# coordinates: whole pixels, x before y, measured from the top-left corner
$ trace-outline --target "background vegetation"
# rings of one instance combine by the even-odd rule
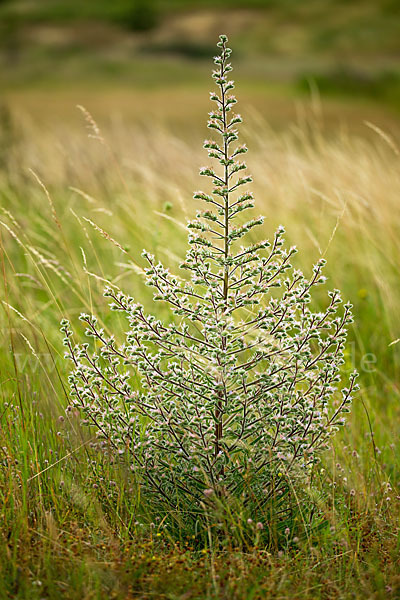
[[[0,116],[0,230],[2,291],[0,363],[0,598],[266,598],[399,598],[400,511],[399,410],[400,212],[399,137],[400,79],[398,66],[400,18],[397,1],[240,1],[189,2],[174,0],[154,3],[123,0],[88,2],[2,0],[0,4],[0,82],[2,93]],[[101,290],[107,278],[152,308],[148,290],[142,285],[140,252],[145,246],[174,270],[186,247],[185,221],[196,211],[191,192],[199,187],[198,167],[207,159],[201,146],[206,131],[210,62],[218,32],[228,32],[233,47],[237,87],[258,210],[268,216],[265,227],[270,235],[281,221],[287,228],[289,241],[300,246],[299,264],[306,271],[323,254],[327,259],[331,287],[339,287],[355,306],[356,322],[351,332],[346,369],[359,368],[361,389],[348,424],[325,459],[315,493],[328,526],[311,538],[298,540],[291,534],[282,548],[261,548],[256,532],[245,545],[233,530],[225,530],[223,547],[216,547],[212,530],[207,544],[198,542],[195,531],[182,530],[172,537],[149,508],[143,506],[125,471],[101,459],[68,403],[64,389],[67,365],[63,363],[59,320],[66,315],[77,326],[80,311],[100,313],[107,328],[110,316]],[[100,130],[76,104],[84,105],[99,123]]]

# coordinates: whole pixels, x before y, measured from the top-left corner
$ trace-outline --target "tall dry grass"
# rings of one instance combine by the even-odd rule
[[[63,360],[59,320],[64,316],[77,324],[78,313],[96,311],[108,329],[110,321],[102,290],[108,279],[152,308],[148,290],[141,283],[142,248],[147,248],[175,270],[186,246],[185,221],[196,211],[191,192],[199,187],[198,167],[207,161],[199,138],[188,141],[155,124],[140,127],[114,121],[99,132],[89,116],[83,114],[87,132],[62,126],[44,132],[31,122],[14,120],[5,135],[8,152],[3,154],[0,174],[1,222],[0,228],[2,291],[0,371],[2,471],[1,480],[3,533],[9,539],[1,557],[9,563],[3,574],[12,587],[19,576],[27,590],[36,576],[28,550],[34,544],[43,549],[37,561],[37,577],[55,577],[51,559],[53,550],[71,561],[71,552],[90,557],[82,571],[74,571],[68,589],[87,590],[91,560],[107,560],[107,544],[114,550],[131,531],[123,517],[131,511],[128,483],[120,486],[124,492],[119,497],[108,481],[118,476],[110,465],[100,465],[106,475],[99,491],[89,492],[86,451],[90,451],[90,439],[81,431],[77,417],[63,411],[68,403],[63,387],[67,366]],[[306,271],[321,254],[327,258],[331,287],[338,287],[355,305],[356,322],[350,336],[347,368],[359,368],[362,388],[349,421],[325,465],[333,491],[326,515],[346,528],[342,554],[332,556],[330,579],[342,587],[346,578],[359,576],[361,590],[373,597],[384,597],[386,586],[396,587],[397,551],[400,411],[398,386],[400,339],[400,212],[398,208],[400,193],[399,149],[395,140],[372,124],[365,124],[366,137],[324,130],[323,117],[318,113],[288,125],[286,131],[277,133],[255,113],[245,130],[258,213],[267,215],[265,229],[272,233],[280,222],[285,225],[290,242],[300,246],[299,263]],[[79,531],[87,526],[93,535],[87,548]],[[304,569],[325,563],[326,556],[320,547],[317,563],[308,562]],[[103,577],[96,574],[99,590],[103,589]],[[31,574],[18,574],[22,563]],[[242,567],[249,578],[254,566]],[[310,570],[308,586],[316,585]],[[351,566],[342,558],[349,551]],[[212,559],[207,565],[216,576]],[[66,515],[73,511],[73,526]],[[386,556],[382,566],[379,548]],[[200,584],[199,598],[206,593]],[[374,551],[369,557],[368,543]]]

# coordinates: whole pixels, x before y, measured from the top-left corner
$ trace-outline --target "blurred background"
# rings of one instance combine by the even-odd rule
[[[207,113],[212,107],[208,93],[214,85],[210,76],[219,33],[229,35],[239,108],[245,119],[241,134],[250,147],[248,161],[260,212],[268,215],[268,236],[280,221],[287,225],[289,241],[305,249],[301,261],[308,269],[312,261],[326,254],[333,285],[342,288],[363,319],[361,333],[352,333],[360,357],[378,343],[381,357],[393,370],[400,345],[387,345],[400,337],[398,328],[400,229],[399,199],[400,79],[400,0],[95,0],[0,0],[0,204],[6,228],[21,227],[29,238],[22,252],[12,233],[4,232],[14,296],[22,303],[21,288],[30,292],[24,299],[40,305],[39,318],[52,319],[57,340],[59,316],[70,309],[79,315],[87,292],[69,297],[74,306],[60,305],[71,279],[61,280],[66,256],[76,265],[67,272],[81,290],[83,268],[138,288],[132,274],[132,262],[141,263],[140,251],[146,247],[175,268],[186,247],[184,222],[195,212],[191,193],[202,184],[197,170],[207,159],[201,143],[211,133],[206,129]],[[46,272],[60,315],[47,310],[49,297],[33,283],[38,260]],[[133,250],[127,261],[99,230],[89,233],[83,219],[89,219],[114,239]],[[93,303],[101,303],[103,282],[99,279]],[[59,232],[62,223],[65,248],[60,245]]]
[[[369,389],[369,400],[379,406],[384,386],[397,407],[397,370],[400,353],[398,318],[400,303],[398,259],[400,253],[399,172],[400,105],[400,0],[31,0],[0,0],[0,212],[9,302],[22,315],[33,315],[31,326],[45,332],[59,354],[59,318],[69,315],[74,323],[82,310],[108,313],[102,290],[107,278],[150,305],[152,296],[143,288],[140,271],[144,246],[175,271],[186,248],[185,223],[197,210],[191,193],[202,185],[197,170],[207,159],[201,143],[210,135],[206,125],[210,102],[212,60],[220,32],[229,35],[240,111],[246,120],[240,132],[250,149],[248,161],[259,212],[268,216],[265,235],[269,236],[280,222],[287,227],[289,242],[300,246],[299,264],[308,271],[320,255],[327,256],[330,287],[339,287],[355,305],[357,320],[351,334],[348,369],[355,365],[363,371],[364,389]],[[22,357],[32,353],[25,340],[30,340],[37,353],[49,351],[29,328],[17,338]],[[14,311],[15,327],[28,326]],[[9,324],[2,329],[7,339]]]
[[[222,32],[227,33],[234,51],[235,77],[239,80],[240,99],[247,110],[255,109],[275,128],[283,127],[299,113],[298,101],[321,96],[324,101],[325,125],[334,128],[345,125],[364,132],[363,120],[373,121],[379,126],[398,129],[400,112],[400,0],[61,0],[0,0],[0,84],[2,103],[49,125],[51,120],[78,122],[75,104],[83,104],[101,121],[121,115],[127,120],[142,121],[155,118],[181,127],[182,134],[204,122],[204,109],[208,107],[210,59],[214,54],[217,35]]]

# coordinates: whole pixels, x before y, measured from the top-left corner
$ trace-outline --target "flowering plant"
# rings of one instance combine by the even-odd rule
[[[352,320],[350,303],[339,310],[342,301],[338,289],[328,293],[329,300],[323,313],[311,309],[311,289],[325,282],[322,258],[313,268],[309,278],[290,264],[297,250],[284,247],[284,229],[280,225],[271,242],[264,240],[248,245],[239,245],[244,235],[263,224],[262,216],[244,222],[242,213],[254,207],[253,194],[246,189],[251,180],[241,159],[248,148],[237,144],[240,115],[232,112],[237,99],[231,94],[235,84],[227,77],[232,69],[226,35],[220,37],[213,75],[218,91],[210,96],[217,106],[209,115],[208,127],[218,135],[220,141],[208,140],[204,145],[217,167],[203,167],[199,173],[212,181],[212,193],[196,192],[194,197],[206,205],[189,224],[189,249],[181,266],[191,277],[182,278],[172,274],[148,252],[142,253],[148,264],[145,271],[147,284],[155,290],[154,300],[168,304],[174,317],[168,324],[149,314],[129,296],[111,286],[105,289],[112,310],[124,312],[130,326],[122,345],[104,332],[93,315],[81,314],[88,336],[97,340],[98,351],[91,353],[88,343],[74,345],[69,322],[62,321],[67,356],[74,364],[69,379],[72,401],[115,452],[125,456],[144,487],[173,505],[177,493],[195,506],[211,497],[236,496],[263,504],[277,492],[282,494],[289,483],[310,470],[349,410],[357,374],[351,374],[348,386],[339,391],[347,326]]]

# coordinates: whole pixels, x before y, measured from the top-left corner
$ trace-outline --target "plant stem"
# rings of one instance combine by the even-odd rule
[[[225,162],[224,169],[224,184],[225,188],[224,201],[224,255],[226,262],[229,256],[229,169],[228,162],[229,158],[228,151],[227,131],[226,102],[224,84],[220,83],[223,124],[224,150],[224,158]],[[223,426],[222,415],[223,413],[222,392],[220,392],[221,398],[217,404],[215,434],[215,456],[217,457],[220,451],[220,441],[223,436]],[[226,310],[229,288],[229,269],[226,263],[225,268],[223,286],[223,297]],[[225,75],[225,69],[226,55],[224,47],[220,73],[222,80]],[[226,350],[226,337],[222,336],[222,349]],[[222,466],[220,474],[223,475],[224,469]]]

